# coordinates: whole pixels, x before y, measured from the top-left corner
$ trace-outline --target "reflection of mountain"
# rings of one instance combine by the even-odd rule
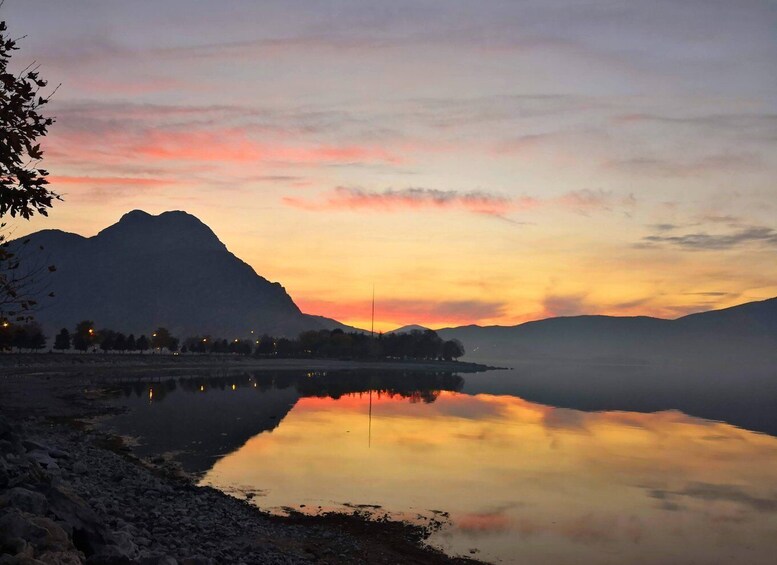
[[[174,379],[141,379],[115,385],[124,394],[119,403],[128,406],[131,410],[112,419],[108,425],[122,434],[139,437],[141,444],[135,451],[142,456],[177,451],[175,458],[188,473],[200,474],[210,469],[216,460],[240,447],[255,434],[273,431],[301,397],[311,396],[337,398],[347,394],[374,391],[410,399],[410,401],[434,402],[441,390],[460,391],[465,379],[450,373],[374,373],[358,371],[325,374],[314,372],[295,373],[287,372],[262,372]]]
[[[619,410],[641,412],[676,410],[697,417],[722,421],[747,429],[777,435],[777,367],[744,369],[730,366],[704,367],[690,365],[606,364],[543,361],[539,362],[514,363],[515,368],[508,371],[493,371],[479,374],[468,378],[463,391],[468,394],[489,394],[518,396],[529,401],[559,407],[588,411],[602,411]]]
[[[471,359],[552,359],[612,361],[637,360],[654,363],[676,362],[713,363],[732,360],[739,365],[773,366],[777,361],[777,297],[769,300],[745,304],[731,308],[686,316],[675,320],[641,317],[584,316],[553,318],[509,327],[497,326],[482,327],[468,326],[438,330],[439,335],[445,339],[457,338],[463,342]]]
[[[120,402],[131,407],[130,413],[120,415],[111,420],[110,426],[122,434],[140,437],[141,444],[136,451],[141,456],[177,451],[176,458],[187,472],[198,474],[208,470],[218,458],[234,450],[255,434],[274,429],[297,401],[298,395],[293,388],[269,388],[257,393],[249,383],[246,376],[216,379],[197,378],[187,379],[130,383],[120,386],[126,397]]]

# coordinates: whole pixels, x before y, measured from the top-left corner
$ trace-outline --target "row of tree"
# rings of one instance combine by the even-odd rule
[[[463,345],[457,340],[444,341],[432,330],[418,330],[405,333],[380,334],[374,337],[369,334],[357,332],[346,332],[337,329],[303,332],[296,341],[284,338],[276,339],[264,335],[259,341],[256,352],[258,356],[334,358],[365,359],[370,358],[393,359],[441,359],[448,360],[457,359],[465,354]]]
[[[297,339],[264,335],[257,339],[234,339],[214,338],[208,335],[194,336],[185,339],[183,343],[166,328],[160,327],[149,336],[143,335],[126,334],[109,329],[96,330],[92,320],[84,320],[76,325],[72,332],[64,327],[55,337],[53,348],[59,351],[73,349],[84,352],[88,351],[143,352],[150,350],[200,354],[228,354],[253,355],[261,357],[296,358],[382,359],[437,359],[452,360],[464,356],[464,348],[458,340],[443,341],[433,330],[413,331],[408,333],[372,335],[358,332],[345,332],[339,329],[302,332]],[[5,321],[0,328],[0,350],[40,350],[45,348],[47,340],[38,324],[10,325]]]
[[[164,349],[175,353],[179,348],[179,340],[170,333],[166,328],[162,327],[153,332],[150,338],[143,334],[136,338],[134,334],[126,334],[109,329],[95,330],[93,320],[84,320],[76,325],[75,329],[72,333],[66,328],[62,328],[55,338],[54,345],[55,350],[64,351],[72,348],[79,351],[87,351],[99,349],[105,352],[111,351],[124,352],[144,352],[150,349],[159,350]]]

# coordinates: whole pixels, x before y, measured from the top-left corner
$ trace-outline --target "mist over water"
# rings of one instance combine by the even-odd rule
[[[364,511],[404,519],[442,519],[446,524],[428,540],[449,553],[508,563],[771,563],[777,546],[777,497],[773,485],[777,470],[777,448],[774,388],[749,391],[753,379],[768,381],[767,374],[742,373],[740,389],[711,386],[722,379],[676,367],[662,372],[640,365],[513,364],[513,369],[465,375],[446,373],[226,373],[177,379],[136,380],[120,384],[117,402],[131,409],[106,424],[113,429],[138,438],[140,455],[171,454],[202,481],[274,512]],[[708,379],[710,387],[693,384]]]

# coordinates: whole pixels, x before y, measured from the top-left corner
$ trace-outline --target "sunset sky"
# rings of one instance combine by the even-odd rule
[[[777,4],[767,0],[454,1],[223,1],[7,0],[0,11],[13,37],[25,36],[13,61],[17,70],[36,60],[44,77],[61,86],[49,111],[58,118],[44,145],[53,188],[65,196],[48,217],[15,224],[17,235],[51,227],[91,236],[135,207],[154,213],[177,208],[192,213],[209,225],[230,249],[268,279],[282,283],[302,310],[362,326],[369,325],[371,291],[375,284],[377,329],[418,322],[433,327],[467,324],[512,324],[548,316],[586,313],[671,316],[777,296]]]

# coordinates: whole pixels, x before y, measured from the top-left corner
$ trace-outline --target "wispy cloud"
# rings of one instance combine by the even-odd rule
[[[310,200],[293,197],[284,197],[283,202],[290,206],[307,210],[335,210],[339,209],[362,210],[397,211],[405,209],[463,209],[475,213],[491,215],[503,215],[514,208],[516,204],[512,198],[480,191],[460,192],[451,190],[447,191],[424,188],[388,189],[381,192],[371,192],[359,188],[337,187],[321,200]],[[534,206],[535,200],[527,198],[523,201],[523,205],[528,208]]]
[[[633,196],[619,197],[608,191],[582,190],[569,192],[557,197],[543,198],[528,196],[515,197],[483,191],[471,191],[467,192],[413,187],[402,189],[387,189],[383,191],[370,191],[360,188],[340,186],[318,198],[305,198],[288,196],[282,198],[283,203],[289,206],[310,211],[357,210],[396,212],[407,210],[462,210],[473,213],[497,217],[505,219],[508,213],[526,211],[543,207],[557,207],[585,214],[597,210],[609,210],[616,206],[633,207],[636,202]]]
[[[673,236],[667,235],[653,235],[644,237],[636,246],[643,248],[666,246],[694,251],[713,250],[726,250],[740,247],[756,245],[765,246],[777,246],[777,231],[771,228],[763,226],[748,226],[736,230],[730,233],[722,234],[712,234],[704,232],[691,233]]]
[[[744,172],[761,170],[765,166],[762,160],[755,154],[739,153],[737,154],[728,154],[712,155],[696,159],[680,160],[672,158],[638,157],[626,159],[605,161],[605,167],[635,174],[671,177],[685,177],[724,172]]]

